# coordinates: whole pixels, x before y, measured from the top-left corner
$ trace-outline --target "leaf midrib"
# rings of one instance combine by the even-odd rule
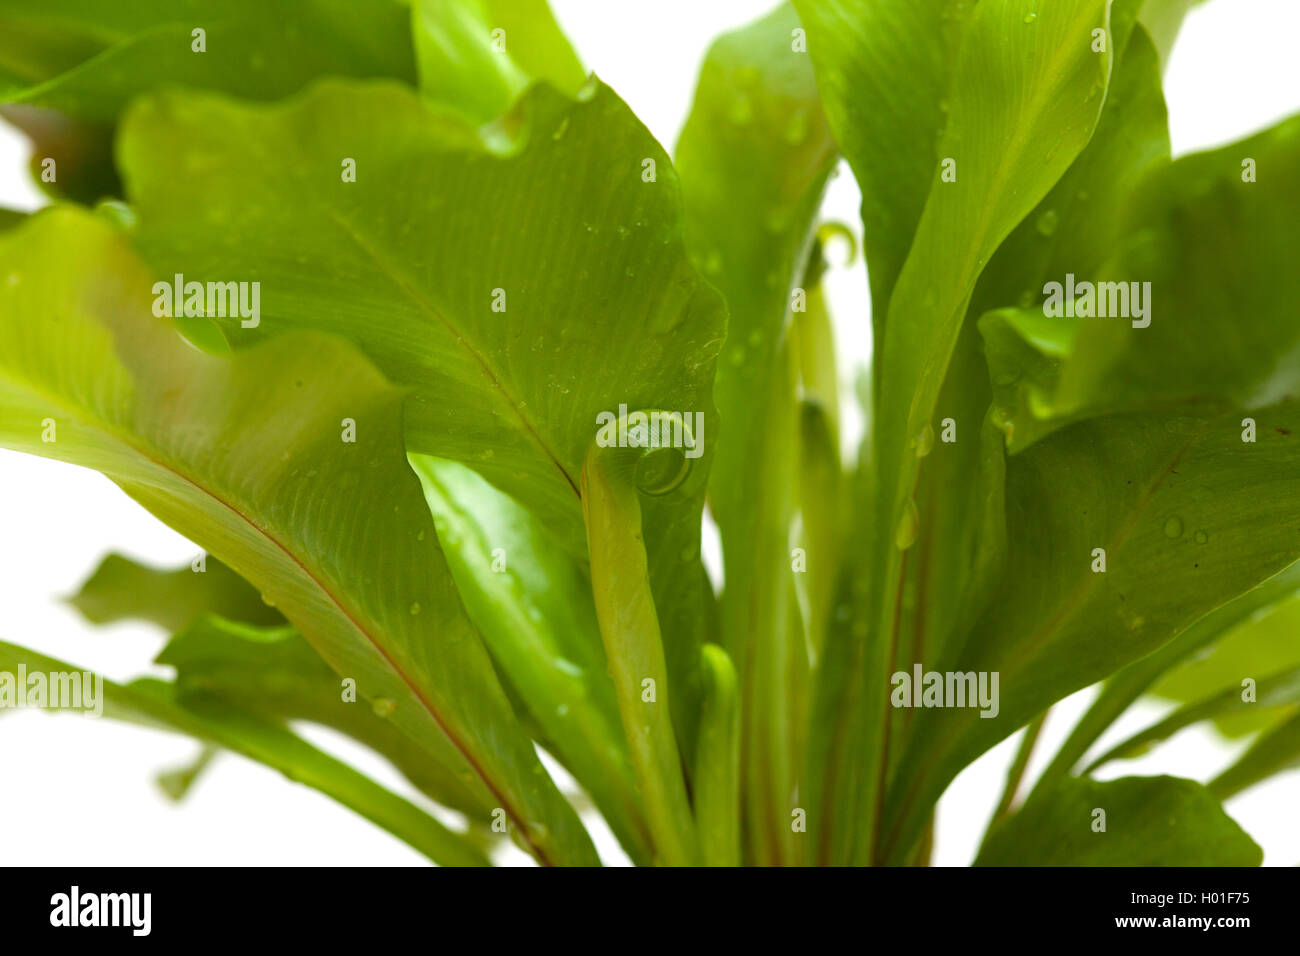
[[[1013,124],[1015,130],[1008,141],[1014,148],[999,150],[999,159],[991,177],[993,188],[984,193],[985,197],[996,196],[998,201],[984,201],[976,217],[978,243],[970,243],[962,272],[965,278],[957,307],[948,310],[940,332],[953,327],[959,331],[964,322],[971,296],[984,266],[996,251],[996,246],[988,256],[980,257],[977,252],[987,246],[996,207],[1001,205],[1011,178],[1010,174],[1025,153],[1025,145],[1029,140],[1029,132],[1036,123],[1032,118],[1041,115],[1045,104],[1051,101],[1060,83],[1055,79],[1062,74],[1061,63],[1067,61],[1067,53],[1058,52],[1051,60],[1053,67],[1046,72],[1053,77],[1053,82],[1036,84],[1028,102],[1028,109],[1018,111],[1017,116],[1024,119]],[[914,387],[903,428],[904,435],[909,434],[919,406],[926,406],[925,418],[930,418],[939,396],[933,373],[938,367],[940,360],[938,349],[926,349],[927,357],[921,366],[915,383],[925,389]],[[897,513],[899,490],[907,484],[906,475],[896,475],[890,487],[894,500],[889,503],[889,515]],[[894,552],[886,535],[882,539],[886,550],[886,567],[892,566]],[[891,457],[896,464],[905,461],[906,454],[900,443],[894,443],[899,450]],[[855,653],[854,666],[858,670],[865,648]],[[915,483],[919,480],[920,462],[916,462],[913,474]],[[850,687],[850,694],[856,698],[858,686],[856,681]],[[897,305],[897,299],[891,299],[891,314]],[[1097,112],[1098,118],[1105,101],[1104,95]],[[848,716],[836,721],[838,728]],[[950,331],[946,337],[951,341],[955,338]],[[945,349],[942,354],[950,357],[950,349]],[[899,324],[887,321],[886,328]],[[878,784],[883,790],[885,783],[882,779]],[[1007,235],[1017,227],[1013,223]],[[850,711],[847,707],[841,712],[846,715]],[[879,619],[882,614],[875,614],[873,608],[873,616]]]
[[[961,305],[948,312],[947,329],[953,315],[960,317],[955,326],[960,330],[976,285],[983,271],[1007,236],[1002,238],[982,261],[976,252],[987,247],[995,209],[1003,203],[1013,177],[1011,172],[1026,153],[1025,145],[1030,141],[1029,132],[1037,124],[1032,119],[1013,124],[1014,130],[1007,148],[998,150],[999,159],[991,177],[992,188],[984,192],[986,201],[982,203],[976,219],[979,242],[966,245],[970,252],[962,273],[970,278],[963,285]],[[1052,58],[1053,66],[1048,72],[1053,82],[1036,84],[1028,102],[1028,108],[1017,112],[1019,118],[1040,117],[1045,111],[1045,106],[1054,100],[1060,86],[1061,64],[1068,61],[1068,50]],[[922,368],[920,379],[925,382],[930,379],[929,371],[937,367],[939,359],[935,350],[929,350],[927,359]],[[1089,139],[1095,129],[1106,99],[1103,94]],[[915,399],[909,409],[908,422],[910,426],[916,406]],[[927,417],[933,410],[933,403],[939,398],[936,392],[927,411]],[[1024,218],[1010,227],[1005,235],[1010,235]],[[1107,93],[1111,72],[1107,69]],[[990,196],[998,197],[996,202],[987,201]],[[1051,195],[1051,187],[1043,195]]]
[[[502,378],[488,361],[484,354],[470,342],[471,336],[462,330],[422,292],[414,281],[379,252],[361,229],[331,206],[321,203],[320,207],[333,222],[342,230],[349,240],[369,258],[404,296],[443,327],[479,366],[496,392],[503,398],[506,405],[523,426],[524,431],[569,486],[576,498],[581,496],[578,484],[561,463],[557,455],[543,439],[536,425],[524,411],[523,403],[507,388]]]
[[[1009,673],[1013,678],[1022,675],[1029,663],[1027,656],[1059,630],[1097,585],[1098,575],[1090,573],[1059,602],[1055,612],[1048,622],[1035,631],[1028,640],[1016,649],[1017,659]],[[1106,542],[1107,552],[1122,546],[1128,539],[1134,526],[1147,509],[1159,488],[1213,420],[1205,421],[1177,448],[1164,467],[1159,470],[1124,521]],[[936,748],[930,751],[931,757],[923,762],[908,789],[901,816],[905,818],[911,802],[927,775],[941,759],[949,756],[951,748],[941,750]],[[886,847],[886,853],[892,852],[893,843]]]
[[[287,546],[274,535],[217,493],[171,464],[154,456],[109,424],[92,415],[88,421],[84,410],[71,406],[60,396],[48,394],[28,380],[10,377],[9,381],[20,390],[65,412],[85,427],[96,431],[157,468],[176,477],[229,512],[282,553],[289,562],[296,566],[345,619],[376,651],[396,676],[400,678],[452,745],[464,758],[516,825],[517,830],[543,863],[553,865],[544,849],[533,842],[524,818],[486,772],[467,746],[452,732],[442,716],[412,679],[396,663],[385,648],[360,621],[355,613]]]

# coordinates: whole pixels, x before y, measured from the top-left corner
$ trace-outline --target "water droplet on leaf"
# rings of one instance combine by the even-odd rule
[[[896,528],[895,541],[897,547],[901,550],[907,550],[915,543],[919,528],[919,516],[914,500],[909,499],[905,505]]]
[[[766,229],[773,234],[784,232],[789,226],[790,217],[788,211],[781,207],[774,207],[764,216],[764,224]]]
[[[931,425],[927,423],[913,440],[913,446],[915,453],[918,458],[923,458],[930,454],[933,447],[935,435]]]
[[[573,662],[561,657],[555,659],[555,667],[559,670],[567,675],[580,678],[584,676],[584,672],[583,668]]]
[[[784,134],[785,142],[791,146],[797,146],[802,144],[807,140],[809,132],[809,120],[807,111],[801,109],[793,114],[787,124]]]
[[[1014,434],[1014,425],[1009,410],[1004,407],[998,406],[993,409],[991,413],[991,421],[994,426],[1000,430],[1009,438]]]
[[[743,95],[736,98],[733,102],[728,113],[728,118],[736,125],[746,125],[752,121],[754,112],[752,103],[748,97]]]

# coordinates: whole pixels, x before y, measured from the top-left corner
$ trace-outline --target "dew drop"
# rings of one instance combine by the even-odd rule
[[[1009,410],[1004,407],[999,406],[992,409],[991,416],[992,425],[1001,430],[1009,439],[1014,431],[1014,425]]]
[[[915,543],[919,528],[919,517],[914,500],[909,499],[904,508],[896,528],[895,541],[897,547],[901,550],[907,550]]]
[[[731,365],[735,367],[739,367],[743,365],[745,361],[745,351],[740,348],[736,348],[729,351],[728,359]]]
[[[577,664],[562,657],[554,659],[555,668],[567,675],[580,678],[584,676],[584,669]]]
[[[421,610],[421,606],[418,602],[414,602],[410,605],[409,612],[413,617],[419,614]]]
[[[381,697],[372,700],[372,709],[375,714],[380,717],[388,717],[396,710],[396,703],[392,699]]]
[[[1059,222],[1059,218],[1058,213],[1054,210],[1046,210],[1039,217],[1036,223],[1036,229],[1043,237],[1050,237],[1056,232]]]
[[[772,233],[777,234],[784,232],[789,228],[790,220],[789,212],[785,208],[777,206],[767,212],[764,218],[764,225],[767,230]]]
[[[934,431],[931,425],[927,423],[913,440],[913,446],[915,453],[918,458],[924,458],[931,452],[934,442]]]
[[[96,211],[121,228],[129,230],[134,228],[137,222],[137,214],[127,203],[115,200],[104,200],[96,206]]]
[[[1177,516],[1171,516],[1165,523],[1164,528],[1164,532],[1167,537],[1174,539],[1181,537],[1184,530],[1183,520]]]
[[[752,121],[754,113],[752,102],[748,97],[743,95],[736,98],[731,105],[727,116],[733,124],[741,126],[746,125]]]
[[[1030,24],[1036,21],[1037,17],[1037,13],[1033,12],[1029,12],[1024,18],[1023,23]]]
[[[1208,541],[1208,534],[1203,530],[1199,530],[1195,532],[1194,539],[1198,544],[1206,544]]]
[[[547,845],[550,841],[550,829],[544,823],[530,821],[525,824],[525,828],[529,833],[531,842],[536,845]],[[539,763],[535,768],[534,772],[545,772]]]
[[[552,139],[557,141],[563,138],[567,131],[568,130],[570,121],[568,115],[562,118],[560,123],[552,135]]]
[[[791,146],[799,146],[807,140],[809,132],[809,120],[807,111],[801,109],[793,114],[787,123],[784,133],[784,141]]]

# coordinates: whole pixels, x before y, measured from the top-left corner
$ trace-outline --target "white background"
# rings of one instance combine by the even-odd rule
[[[188,739],[100,720],[20,711],[0,714],[0,864],[416,864],[425,859],[388,834],[315,792],[237,756],[221,755],[180,806],[163,798],[152,775],[190,760],[198,747]],[[157,522],[101,476],[62,464],[0,451],[0,639],[28,645],[121,681],[148,671],[167,675],[149,664],[163,636],[144,624],[92,629],[62,602],[112,549],[161,567],[189,561],[198,549]],[[1173,147],[1177,155],[1240,138],[1300,109],[1300,76],[1294,43],[1300,35],[1300,4],[1293,0],[1212,0],[1190,16],[1166,74]],[[766,13],[770,0],[663,0],[650,4],[604,0],[552,0],[553,7],[587,65],[620,93],[663,144],[672,147],[689,108],[699,64],[712,36]],[[955,866],[969,862],[1017,741],[1013,737],[986,755],[959,777],[941,802],[935,862]],[[1234,799],[1228,809],[1266,850],[1266,865],[1300,864],[1300,830],[1294,821],[1300,802],[1300,773],[1291,773]],[[1111,765],[1111,775],[1170,773],[1207,780],[1239,752],[1209,732],[1194,728],[1145,758]],[[869,355],[869,307],[861,262],[828,279],[847,374]],[[0,128],[0,206],[33,210],[42,202],[26,178],[26,144],[9,129]],[[1084,690],[1053,711],[1030,773],[1039,771],[1093,694]],[[308,729],[306,734],[403,792],[410,792],[398,774],[333,734]],[[857,190],[846,170],[833,182],[825,215],[856,224]],[[1163,708],[1146,703],[1127,715],[1103,741],[1111,743],[1161,715]],[[620,854],[603,838],[602,852],[613,862]]]

